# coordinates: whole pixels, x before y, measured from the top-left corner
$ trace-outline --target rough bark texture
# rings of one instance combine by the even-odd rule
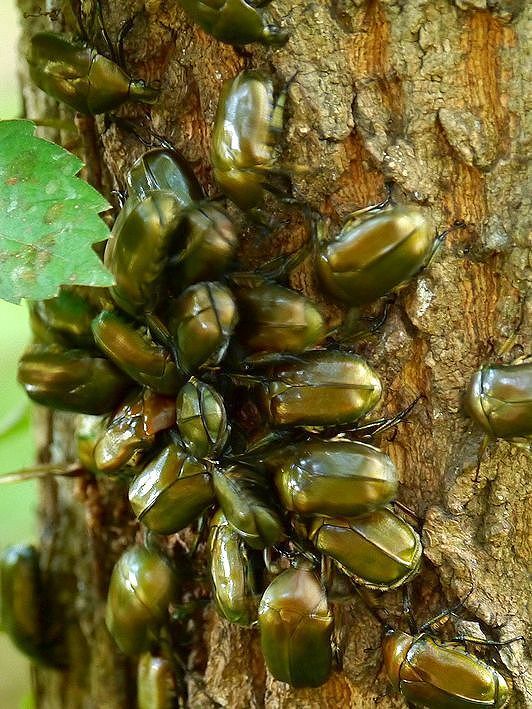
[[[427,270],[400,292],[381,331],[357,348],[379,371],[387,388],[380,416],[397,411],[421,394],[422,398],[394,439],[380,442],[400,468],[400,499],[422,519],[426,559],[424,571],[413,585],[415,615],[422,621],[464,598],[464,615],[477,622],[467,632],[503,640],[526,633],[530,513],[527,497],[530,456],[507,441],[491,443],[475,475],[482,436],[461,411],[461,394],[473,370],[491,357],[514,332],[525,353],[530,341],[530,303],[525,303],[528,287],[525,115],[526,26],[531,14],[523,2],[487,0],[383,0],[376,2],[357,0],[273,0],[270,14],[292,31],[288,44],[278,51],[252,45],[240,50],[221,44],[192,26],[172,0],[102,3],[112,37],[133,12],[140,13],[125,46],[133,75],[162,82],[161,100],[151,109],[151,128],[174,143],[194,163],[199,179],[215,195],[207,151],[221,83],[245,67],[261,67],[274,73],[280,84],[292,77],[281,164],[311,167],[293,178],[294,195],[330,217],[336,229],[349,211],[382,199],[384,180],[393,180],[396,199],[425,206],[440,229],[461,218],[469,227],[451,234]],[[35,674],[39,707],[133,707],[133,664],[118,656],[102,622],[108,575],[117,556],[133,539],[136,529],[120,486],[86,481],[53,480],[43,485],[43,549],[49,561],[50,582],[70,629],[71,670],[63,674],[39,669]],[[319,689],[295,691],[269,677],[262,666],[257,630],[241,630],[219,620],[210,606],[194,620],[188,665],[205,678],[189,675],[189,706],[266,707],[403,707],[401,697],[388,695],[379,652],[382,630],[355,597],[351,602],[337,607],[337,638],[342,651],[342,667]],[[123,187],[122,174],[143,148],[136,138],[99,119],[80,120],[81,141],[76,144],[72,132],[51,135],[85,156],[88,178],[112,200],[111,190]],[[249,262],[297,246],[305,236],[291,210],[271,200],[271,211],[294,222],[261,244],[249,228],[242,235],[242,250]],[[515,683],[511,707],[532,706],[532,687],[527,681],[524,644],[518,641],[500,651],[501,660]],[[71,416],[44,414],[43,454],[59,458],[71,455]],[[293,277],[293,283],[326,308],[333,326],[343,313],[320,292],[308,261]],[[53,103],[29,83],[23,67],[27,113],[32,119],[51,115]],[[37,29],[51,28],[47,17],[24,20],[25,39]],[[144,110],[127,104],[121,115],[141,119]],[[35,12],[41,3],[19,0],[22,11]],[[399,593],[381,599],[388,608],[398,608]],[[61,16],[53,29],[68,31]]]

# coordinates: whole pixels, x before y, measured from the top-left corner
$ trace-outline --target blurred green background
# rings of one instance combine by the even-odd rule
[[[30,424],[31,412],[28,401],[16,380],[17,361],[29,338],[29,329],[25,307],[12,305],[0,300],[0,321],[3,333],[0,372],[0,474],[30,465],[34,462],[35,449]],[[9,544],[36,540],[36,527],[37,487],[34,481],[1,486],[0,491],[0,549]],[[0,119],[17,118],[21,113],[21,103],[17,72],[18,13],[15,6],[15,0],[0,0]],[[14,709],[31,705],[28,699],[30,684],[29,663],[14,647],[6,635],[0,632],[0,708],[5,709]]]

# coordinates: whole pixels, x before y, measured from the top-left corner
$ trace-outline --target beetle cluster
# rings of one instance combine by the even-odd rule
[[[233,223],[218,205],[208,200],[184,158],[167,148],[147,151],[127,172],[128,197],[115,222],[103,259],[116,279],[110,291],[64,287],[57,298],[30,306],[35,342],[20,360],[19,379],[32,399],[49,407],[78,412],[78,454],[83,467],[97,475],[116,475],[128,485],[131,506],[140,523],[154,536],[178,533],[202,515],[209,520],[208,548],[213,597],[221,617],[247,627],[258,621],[264,658],[273,677],[297,687],[322,685],[331,671],[333,619],[323,582],[314,569],[324,558],[358,586],[385,592],[403,585],[418,572],[421,561],[420,535],[390,507],[398,491],[395,465],[383,451],[358,439],[357,423],[377,405],[382,392],[378,376],[362,358],[333,344],[320,348],[327,336],[321,311],[306,297],[263,272],[245,273],[234,263],[238,240]],[[390,206],[356,212],[333,240],[326,237],[324,221],[317,221],[314,248],[316,271],[325,292],[353,306],[372,302],[404,283],[428,263],[438,243],[420,209]],[[227,197],[249,214],[259,209],[275,168],[272,145],[281,123],[286,90],[276,100],[272,78],[259,71],[244,71],[224,86],[214,126],[211,157],[215,178]],[[509,693],[503,676],[473,656],[431,639],[429,627],[417,637],[389,632],[384,642],[385,663],[393,683],[409,701],[421,706],[469,707],[479,697],[490,708],[504,707]],[[128,549],[116,563],[110,583],[106,622],[122,652],[136,656],[156,646],[182,582],[179,572],[152,542]],[[469,392],[469,410],[496,437],[530,437],[530,364],[480,371]],[[279,28],[266,25],[262,10],[243,0],[199,4],[180,2],[201,26],[222,41],[279,43],[287,38]],[[81,72],[91,89],[75,86],[76,102],[66,100],[71,90],[44,83],[43,54],[35,55],[33,75],[41,88],[88,114],[108,110],[110,83],[105,86],[106,103],[96,101],[98,63],[91,54]],[[292,562],[266,586],[256,554],[271,549]],[[455,695],[445,700],[447,664],[462,673],[468,697]],[[141,664],[147,677],[156,674],[158,659],[147,654]],[[131,79],[121,77],[129,88],[114,105],[133,97]],[[32,655],[40,658],[48,640],[39,639]],[[44,39],[34,42],[34,51],[51,52]],[[486,409],[486,399],[496,400],[497,415]],[[235,20],[247,20],[234,37]]]
[[[65,287],[57,298],[31,305],[31,323],[36,341],[20,359],[19,379],[32,399],[48,406],[79,412],[78,453],[83,466],[96,474],[121,475],[128,480],[130,505],[140,522],[152,533],[166,535],[179,532],[207,510],[220,507],[211,520],[208,543],[214,597],[221,615],[244,626],[256,621],[258,588],[253,579],[252,551],[275,547],[292,556],[296,550],[314,560],[324,554],[359,584],[381,590],[399,587],[419,570],[422,546],[415,530],[387,507],[397,493],[397,475],[392,460],[376,447],[348,438],[356,423],[378,404],[382,388],[378,376],[360,356],[337,348],[315,349],[325,337],[323,317],[307,297],[258,273],[241,272],[233,263],[237,240],[231,221],[218,206],[205,200],[200,186],[181,156],[162,148],[145,152],[127,174],[128,197],[114,225],[103,256],[117,283],[106,293]],[[324,589],[307,562],[296,561],[265,591],[258,614],[265,657],[273,675],[296,686],[321,684],[330,672],[332,622]],[[170,567],[158,552],[137,546],[118,561],[110,584],[107,623],[122,651],[135,654],[147,650],[176,588]],[[278,641],[274,621],[285,584],[298,590],[301,599],[292,598],[294,618],[280,623],[287,647],[293,643],[291,622],[302,623],[314,638],[312,654],[323,655],[321,668],[290,662],[276,668]],[[314,598],[319,589],[329,621],[314,630]],[[156,584],[162,596],[147,593],[153,573],[167,579]],[[134,633],[124,614],[140,619]]]

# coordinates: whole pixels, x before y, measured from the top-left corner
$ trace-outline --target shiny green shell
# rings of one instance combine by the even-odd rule
[[[176,350],[178,365],[183,371],[191,373],[203,367],[217,365],[224,356],[238,319],[234,298],[228,288],[217,282],[202,282],[189,287],[170,306],[169,313],[168,328]]]
[[[192,455],[198,458],[209,457],[222,451],[227,441],[230,431],[223,399],[213,387],[193,378],[182,387],[178,394],[176,402],[176,423],[185,449]]]
[[[265,457],[264,464],[274,475],[275,485],[284,508],[305,516],[315,515],[352,517],[365,514],[388,503],[396,496],[398,483],[396,468],[389,456],[373,446],[357,442],[320,440],[313,439],[292,444],[269,452]]]
[[[176,688],[176,678],[170,661],[162,657],[155,656],[148,652],[140,656],[137,669],[137,709],[174,709],[177,695]]]
[[[508,365],[485,364],[475,372],[468,387],[465,398],[466,409],[473,420],[491,436],[498,438],[509,439],[521,437],[532,438],[532,361],[518,364]]]
[[[320,350],[301,354],[272,367],[258,387],[258,403],[269,424],[274,427],[295,426],[331,426],[353,423],[373,409],[381,397],[382,387],[377,375],[364,359],[351,353],[339,351]]]
[[[41,575],[38,550],[32,545],[20,544],[7,547],[0,553],[0,630],[8,634],[13,643],[22,653],[41,664],[57,667],[66,666],[65,648],[61,646],[59,636],[51,638],[46,625],[48,620],[45,607],[46,598]]]
[[[156,148],[145,152],[136,160],[126,175],[126,181],[129,195],[141,200],[145,199],[154,191],[164,191],[171,192],[182,209],[204,198],[204,193],[190,165],[179,152],[163,148]]]
[[[127,465],[135,465],[139,454],[152,448],[157,434],[175,425],[175,402],[173,398],[159,395],[146,388],[139,392],[137,390],[126,399],[105,425],[104,429],[94,446],[93,453],[94,466],[98,472],[109,474],[115,473],[123,469]]]
[[[153,637],[168,618],[168,604],[175,600],[180,584],[180,579],[167,558],[160,553],[138,545],[125,551],[115,565],[112,574],[108,593],[105,619],[108,630],[123,653],[127,655],[136,655],[149,649]]]
[[[222,191],[241,209],[248,210],[257,206],[262,202],[264,193],[263,186],[265,175],[273,163],[274,123],[274,91],[272,79],[266,74],[255,70],[246,70],[241,72],[233,79],[226,81],[223,86],[215,119],[211,145],[211,160],[214,170],[214,176]]]
[[[289,684],[293,687],[316,687],[324,683],[330,674],[332,658],[331,637],[333,626],[333,616],[328,606],[326,592],[313,571],[305,566],[298,568],[291,568],[283,572],[273,580],[264,593],[260,602],[258,618],[263,656],[269,671],[275,679]]]
[[[257,42],[268,45],[283,45],[287,40],[289,35],[276,25],[266,24],[261,8],[268,4],[272,0],[267,0],[253,4],[243,0],[178,0],[189,16],[207,32],[217,39],[228,44],[241,45]]]
[[[82,113],[92,115],[110,111],[129,100],[154,104],[159,92],[142,81],[134,80],[115,63],[96,51],[82,44],[69,41],[62,36],[54,33],[42,32],[31,37],[28,58],[31,78],[38,87],[57,100]]]
[[[211,521],[207,545],[209,552],[209,566],[213,592],[213,596],[219,614],[230,622],[243,626],[249,626],[255,620],[257,612],[257,601],[255,595],[255,580],[249,553],[241,537],[228,522],[222,511],[218,510]]]
[[[217,205],[204,201],[195,204],[184,211],[180,232],[180,237],[182,249],[171,261],[169,275],[169,285],[172,291],[179,292],[194,283],[218,278],[225,273],[236,251],[238,242],[235,227],[225,212],[220,209]]]
[[[147,333],[141,330],[122,316],[115,312],[103,311],[92,322],[92,330],[96,344],[105,355],[120,369],[141,385],[163,394],[176,394],[185,379],[185,375],[178,370],[170,352],[160,345],[156,344]]]
[[[164,271],[170,256],[178,247],[176,243],[177,234],[182,212],[181,205],[172,192],[160,190],[153,191],[144,199],[129,198],[119,213],[105,248],[104,263],[114,276],[116,283],[110,290],[112,297],[119,306],[129,314],[137,316],[146,311],[151,312],[161,299],[164,281]]]
[[[307,349],[314,347],[325,337],[325,327],[322,315],[313,303],[307,298],[291,289],[260,279],[251,279],[247,282],[236,279],[235,285],[231,288],[236,298],[239,315],[239,325],[235,334],[250,352],[277,352],[300,353]]]
[[[414,276],[429,260],[433,252],[435,241],[434,233],[422,212],[414,207],[399,206],[371,213],[365,217],[348,221],[333,240],[321,243],[317,261],[317,270],[324,289],[333,296],[351,305],[360,305],[372,302]]]
[[[179,531],[192,522],[207,507],[214,502],[214,494],[211,477],[205,465],[186,453],[184,449],[174,443],[165,447],[142,471],[132,482],[129,489],[129,499],[135,515],[149,529],[160,534],[171,534]]]
[[[387,634],[383,642],[384,664],[392,685],[400,691],[406,701],[413,705],[430,709],[502,709],[509,701],[510,691],[504,676],[495,668],[453,643],[440,642],[426,634],[422,634],[415,637],[399,631],[392,631]]]
[[[415,530],[389,509],[383,508],[355,518],[319,518],[312,521],[310,535],[311,539],[319,551],[336,561],[342,570],[359,584],[369,588],[380,590],[391,590],[408,582],[420,569],[422,550],[421,540]]]
[[[67,350],[51,345],[33,345],[28,348],[19,360],[18,371],[18,379],[31,399],[39,404],[61,410],[97,415],[109,412],[120,403],[131,384],[130,379],[105,358],[83,350]]]
[[[217,468],[213,469],[213,483],[217,499],[228,521],[243,538],[249,546],[258,549],[263,549],[280,541],[285,537],[283,525],[270,490],[270,481],[259,473],[243,465],[235,465],[225,469]]]
[[[62,288],[58,296],[53,298],[41,301],[33,301],[29,303],[30,323],[32,333],[37,343],[48,344],[56,344],[66,347],[77,347],[84,348],[94,346],[91,328],[91,323],[98,311],[81,295],[72,289]]]

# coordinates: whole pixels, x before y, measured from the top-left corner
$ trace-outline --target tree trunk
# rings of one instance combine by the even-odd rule
[[[190,24],[176,2],[169,0],[101,3],[112,38],[125,20],[138,13],[125,47],[132,74],[162,84],[161,98],[150,110],[149,125],[184,153],[204,186],[216,195],[208,155],[211,130],[222,83],[245,67],[261,67],[276,75],[279,86],[291,78],[280,164],[292,167],[293,195],[330,218],[334,232],[349,212],[384,198],[384,181],[392,181],[397,201],[427,207],[440,231],[461,218],[468,228],[452,232],[427,269],[400,291],[380,332],[359,342],[357,349],[378,370],[386,389],[379,415],[393,414],[421,395],[406,424],[379,443],[400,468],[400,500],[415,512],[422,525],[426,560],[413,585],[414,612],[420,623],[462,600],[460,615],[476,621],[467,634],[503,640],[526,634],[527,568],[530,510],[526,497],[530,455],[502,439],[491,443],[476,470],[482,435],[462,412],[461,395],[474,369],[494,356],[509,336],[529,355],[530,313],[526,233],[524,75],[528,11],[524,3],[501,0],[370,1],[356,0],[274,0],[269,12],[292,33],[286,46],[276,51],[254,44],[239,50],[220,43]],[[108,578],[116,557],[132,542],[137,531],[122,486],[85,477],[81,480],[55,479],[42,483],[42,548],[57,613],[67,619],[70,669],[63,673],[37,668],[34,674],[39,707],[134,707],[134,663],[121,657],[102,622]],[[178,649],[186,663],[189,707],[355,707],[360,708],[405,706],[403,700],[388,691],[379,650],[383,630],[355,595],[348,603],[335,605],[336,634],[342,665],[321,688],[295,690],[272,679],[264,669],[257,629],[240,629],[219,619],[210,603],[187,626],[189,645]],[[87,164],[86,177],[113,202],[111,190],[124,188],[123,174],[144,148],[136,138],[99,117],[78,119],[80,142],[70,132],[42,131],[81,154]],[[247,264],[257,264],[268,255],[291,251],[306,239],[298,209],[270,199],[272,214],[291,223],[265,240],[244,228],[240,250]],[[41,455],[61,459],[72,457],[72,416],[41,412]],[[514,679],[511,707],[532,706],[532,686],[527,682],[523,642],[516,642],[500,650],[503,671]],[[309,260],[292,276],[292,284],[323,306],[332,328],[345,313],[320,291]],[[24,94],[29,118],[72,115],[31,85],[24,66]],[[51,28],[48,17],[24,20],[24,43],[34,31]],[[145,109],[128,103],[119,113],[141,124]],[[399,611],[401,593],[392,592],[379,599],[386,608]],[[52,23],[54,31],[72,32],[71,18],[65,14]],[[35,13],[36,1],[19,0],[20,10]]]

